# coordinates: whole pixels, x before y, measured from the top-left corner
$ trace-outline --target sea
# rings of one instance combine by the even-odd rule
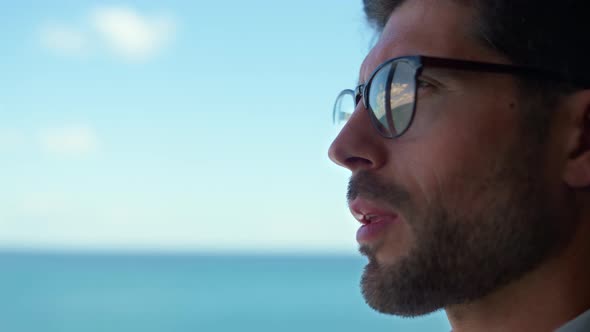
[[[231,331],[284,332],[319,331],[323,332],[408,331],[448,332],[450,327],[442,311],[421,318],[405,319],[377,313],[366,305],[360,293],[359,282],[365,260],[360,256],[302,255],[267,255],[119,253],[23,252],[8,251],[0,253],[0,332],[185,332],[204,331],[227,332]]]

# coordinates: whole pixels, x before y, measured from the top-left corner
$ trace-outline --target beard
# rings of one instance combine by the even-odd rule
[[[420,207],[407,189],[396,183],[384,182],[369,172],[359,172],[351,178],[348,191],[349,201],[358,196],[388,204],[403,215],[413,235],[414,241],[407,254],[389,264],[381,263],[376,259],[376,252],[384,245],[361,246],[360,250],[369,260],[362,277],[361,285],[364,298],[371,307],[380,312],[408,317],[423,315],[451,305],[468,303],[486,296],[495,290],[520,278],[537,267],[568,242],[572,232],[559,223],[565,222],[563,211],[542,185],[542,172],[538,166],[540,150],[531,151],[529,146],[527,153],[512,147],[495,166],[484,172],[477,173],[463,171],[451,176],[437,190],[439,194]]]

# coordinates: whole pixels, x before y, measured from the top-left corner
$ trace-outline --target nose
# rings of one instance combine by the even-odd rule
[[[350,170],[354,173],[360,171],[376,170],[382,167],[386,162],[386,143],[387,139],[381,136],[373,126],[368,112],[360,102],[357,107],[347,122],[329,148],[328,154],[331,160],[335,163]]]

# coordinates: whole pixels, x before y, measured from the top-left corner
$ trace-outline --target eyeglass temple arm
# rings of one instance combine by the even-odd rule
[[[579,77],[571,76],[548,70],[531,67],[506,64],[486,63],[464,60],[447,59],[432,57],[421,57],[422,64],[435,67],[474,71],[478,71],[494,73],[505,73],[545,80],[552,80],[562,82],[569,82],[576,86],[586,88],[590,88],[590,81]]]

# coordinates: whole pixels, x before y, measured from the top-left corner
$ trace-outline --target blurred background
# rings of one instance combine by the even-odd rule
[[[0,185],[0,330],[12,332],[53,331],[360,331],[449,331],[443,312],[412,321],[376,314],[364,304],[358,285],[364,260],[356,251],[355,233],[358,226],[347,210],[345,198],[348,173],[328,161],[327,148],[339,129],[330,124],[332,103],[341,89],[355,87],[360,63],[376,37],[364,21],[361,0],[287,1],[116,1],[62,0],[0,1]]]

